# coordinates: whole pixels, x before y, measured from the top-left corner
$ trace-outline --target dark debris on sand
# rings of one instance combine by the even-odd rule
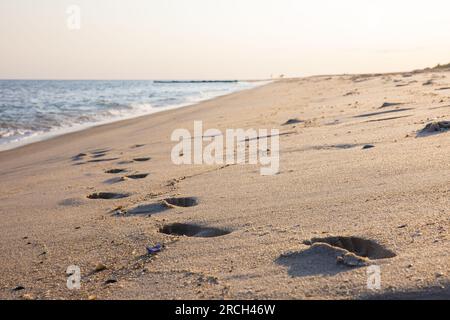
[[[420,132],[420,134],[425,134],[436,133],[446,131],[450,129],[450,121],[441,121],[437,122],[433,122],[426,125]]]

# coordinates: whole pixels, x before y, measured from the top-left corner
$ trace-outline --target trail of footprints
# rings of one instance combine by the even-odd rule
[[[121,206],[113,210],[111,213],[116,216],[149,216],[176,208],[184,208],[193,207],[199,205],[199,199],[196,197],[168,197],[157,202],[145,204],[140,204],[130,208],[126,209]],[[172,223],[160,227],[159,232],[170,236],[183,237],[209,238],[223,236],[233,232],[229,230],[217,228],[190,223]],[[108,157],[109,149],[99,149],[92,151],[79,154],[71,158],[75,165],[82,165],[90,163],[109,162],[120,159],[116,157]],[[130,173],[129,168],[117,168],[105,169],[103,173],[114,176],[103,183],[110,184],[121,183],[130,180],[138,180],[147,178],[150,173]],[[87,195],[87,198],[93,200],[118,200],[130,197],[132,193],[122,192],[96,192]],[[117,165],[130,164],[136,162],[146,162],[152,159],[149,157],[137,157],[132,160],[118,161]],[[140,144],[130,147],[133,149],[140,148],[145,145]],[[68,200],[67,204],[72,204]]]
[[[342,265],[349,267],[356,267],[367,266],[372,260],[392,258],[396,256],[394,252],[380,245],[374,241],[355,237],[329,237],[327,238],[314,238],[303,243],[304,245],[308,245],[309,249],[296,253],[282,254],[275,262],[280,264],[289,266],[291,269],[298,265],[302,266],[302,261],[306,256],[302,253],[310,251],[317,256],[323,255],[324,250],[331,251],[336,259],[336,263]],[[119,207],[111,212],[117,216],[150,216],[168,210],[175,208],[185,208],[199,206],[199,199],[196,197],[170,197],[154,203],[143,204],[127,209]],[[208,238],[224,236],[231,233],[233,230],[218,228],[192,223],[171,223],[160,227],[159,232],[167,235],[176,236],[202,238]],[[118,158],[106,158],[110,149],[102,149],[86,153],[81,153],[73,157],[72,161],[79,165],[92,162],[104,162],[118,160]],[[143,173],[127,174],[130,170],[123,168],[114,168],[103,171],[107,174],[115,175],[125,174],[117,179],[118,183],[129,179],[135,180],[148,178],[149,173]],[[88,194],[87,198],[95,200],[114,200],[123,199],[132,195],[129,193],[99,192]],[[126,163],[150,161],[151,157],[140,157]],[[131,148],[139,148],[144,145],[136,145]],[[117,164],[122,164],[126,161],[122,161]]]
[[[199,199],[195,197],[172,197],[166,198],[157,203],[143,204],[127,209],[120,207],[112,211],[117,216],[150,216],[174,208],[185,208],[199,205]],[[215,228],[205,227],[199,225],[189,224],[174,224],[163,228],[159,231],[162,233],[181,236],[196,237],[214,237],[224,235],[229,233],[229,231]],[[92,162],[104,162],[118,160],[118,158],[105,158],[111,149],[100,149],[85,153],[81,153],[71,158],[78,165]],[[115,175],[122,174],[126,174],[121,177],[115,177],[104,181],[109,184],[122,182],[129,179],[134,180],[146,179],[150,173],[143,173],[127,174],[129,170],[125,168],[114,168],[103,171],[107,174]],[[96,200],[115,200],[130,197],[131,193],[101,192],[97,192],[88,195],[86,198]],[[152,159],[149,157],[138,157],[130,161],[121,161],[117,164],[127,164],[135,162],[145,162]],[[144,147],[142,143],[131,147],[133,149]]]

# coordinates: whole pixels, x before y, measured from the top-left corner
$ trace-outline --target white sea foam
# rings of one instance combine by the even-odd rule
[[[94,126],[154,113],[170,109],[178,108],[226,94],[263,84],[266,82],[208,83],[155,83],[151,81],[16,81],[0,80],[0,150],[12,149],[19,146],[59,135],[84,129]]]

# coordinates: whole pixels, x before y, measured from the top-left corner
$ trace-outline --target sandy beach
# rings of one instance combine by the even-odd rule
[[[450,298],[450,178],[448,154],[450,139],[444,123],[421,132],[429,123],[450,120],[450,71],[429,71],[425,72],[369,75],[339,75],[280,80],[263,86],[216,98],[196,105],[100,126],[35,143],[0,153],[0,299],[325,299]],[[204,128],[280,129],[280,173],[272,176],[261,176],[259,165],[174,165],[171,160],[171,151],[175,144],[170,138],[176,128],[192,130],[195,120],[202,120]],[[68,266],[79,266],[81,273],[80,290],[68,290]],[[381,276],[380,289],[368,289],[368,273],[371,266],[377,266]],[[190,198],[170,204],[172,198]],[[155,254],[149,254],[146,248],[155,248]]]

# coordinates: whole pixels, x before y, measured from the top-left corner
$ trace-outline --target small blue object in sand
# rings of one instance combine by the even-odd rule
[[[162,245],[158,243],[158,244],[152,247],[148,247],[146,248],[149,255],[153,255],[161,251],[162,249]]]

